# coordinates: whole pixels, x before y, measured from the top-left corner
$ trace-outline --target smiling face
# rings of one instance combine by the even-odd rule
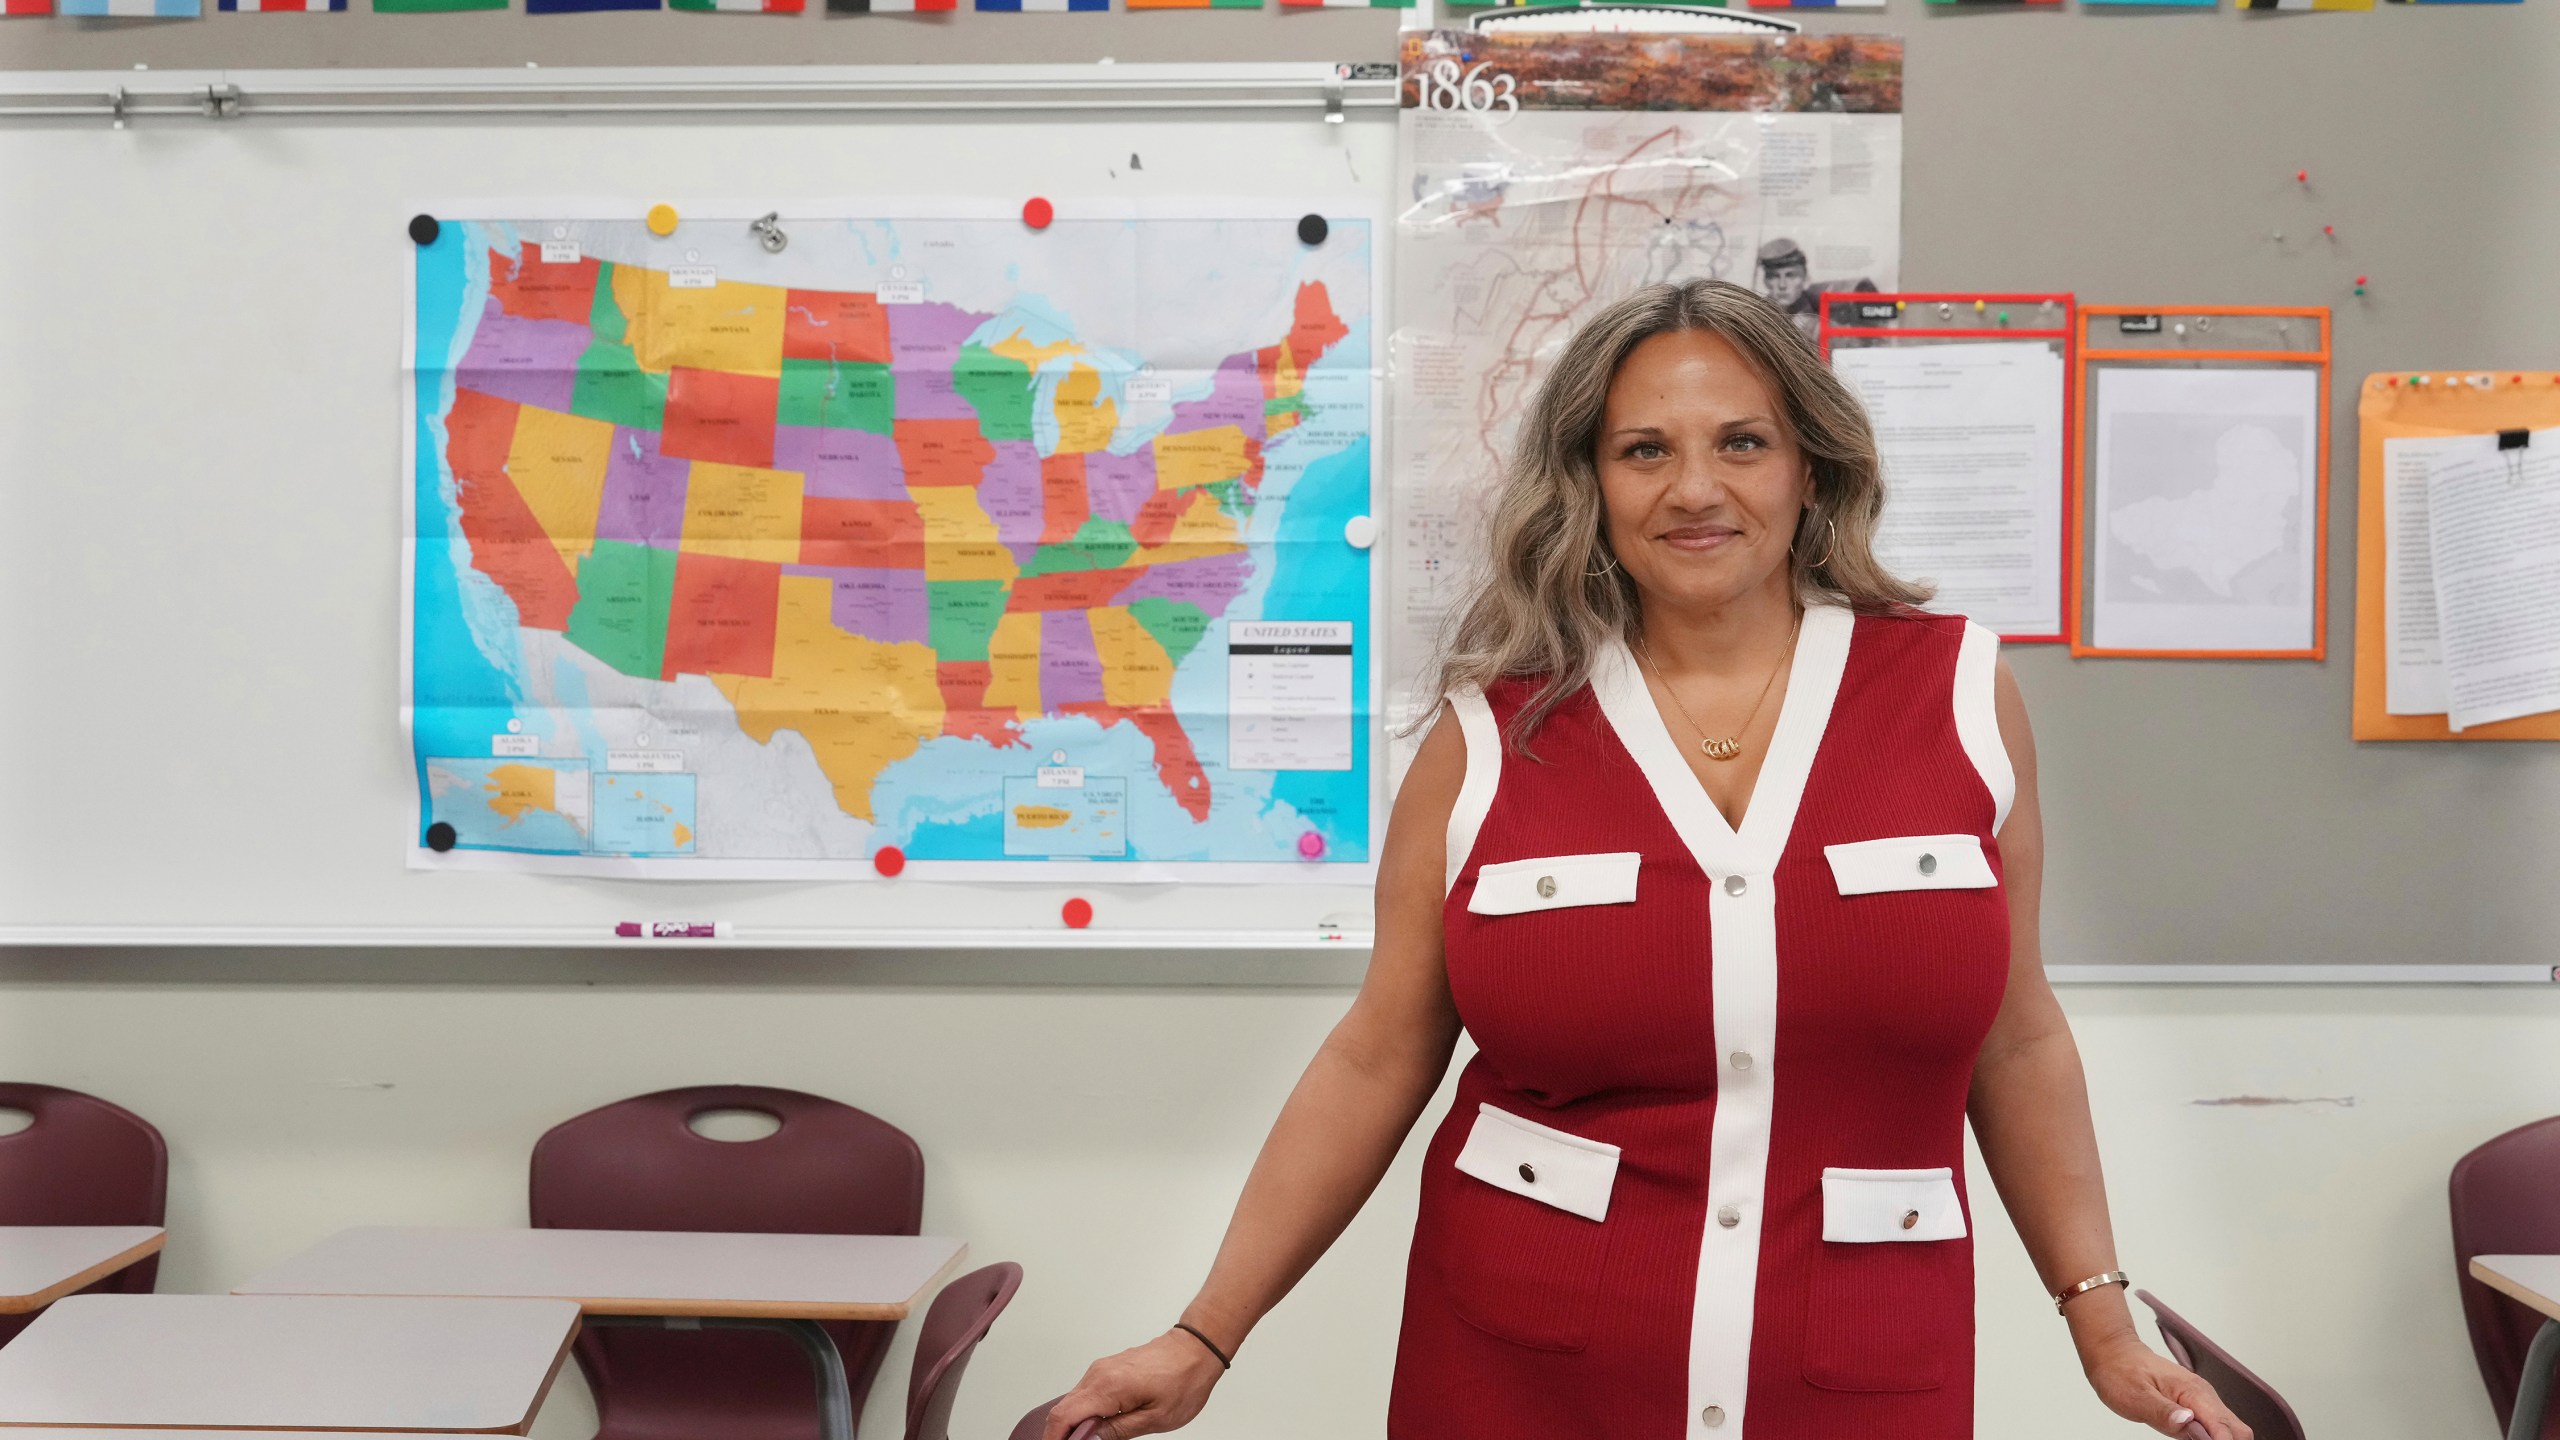
[[[1608,544],[1637,587],[1647,609],[1719,610],[1768,586],[1784,594],[1792,584],[1788,548],[1812,491],[1809,465],[1785,419],[1778,396],[1729,341],[1711,331],[1689,330],[1655,334],[1630,351],[1610,384],[1595,449]]]

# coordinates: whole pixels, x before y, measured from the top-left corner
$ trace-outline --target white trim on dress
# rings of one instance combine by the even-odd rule
[[[2014,771],[2001,737],[1996,706],[1996,677],[2000,637],[1980,624],[1967,620],[1956,665],[1953,689],[1954,720],[1959,742],[1989,792],[1995,808],[1992,832],[1995,836],[2002,829],[2014,802],[2016,785]]]
[[[1615,641],[1595,660],[1593,688],[1604,714],[1709,882],[1710,963],[1718,1086],[1710,1143],[1708,1191],[1689,1339],[1688,1403],[1683,1433],[1690,1440],[1743,1440],[1775,1081],[1778,970],[1774,874],[1787,842],[1846,667],[1856,620],[1845,607],[1817,606],[1806,610],[1775,731],[1738,833],[1716,808],[1668,730],[1628,647]],[[1721,1424],[1711,1425],[1703,1417],[1712,1406]]]
[[[1447,826],[1444,896],[1453,889],[1473,851],[1498,787],[1502,760],[1499,727],[1481,690],[1471,687],[1448,696],[1448,705],[1458,720],[1465,750],[1465,774]]]

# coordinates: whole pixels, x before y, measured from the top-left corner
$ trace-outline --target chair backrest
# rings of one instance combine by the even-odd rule
[[[80,1092],[42,1084],[0,1083],[0,1108],[25,1111],[33,1120],[25,1129],[0,1137],[0,1225],[162,1225],[165,1221],[167,1165],[166,1144],[154,1126],[120,1107]],[[149,1293],[155,1285],[158,1259],[155,1255],[87,1287],[90,1293]],[[5,1343],[34,1318],[30,1316],[0,1316],[0,1343]]]
[[[924,1159],[912,1138],[883,1120],[834,1100],[785,1089],[730,1084],[663,1091],[610,1104],[561,1123],[538,1140],[531,1159],[529,1209],[535,1227],[911,1235],[918,1233],[923,1201]],[[575,1352],[596,1399],[600,1440],[685,1435],[697,1440],[816,1440],[816,1407],[806,1359],[784,1337],[768,1333],[597,1328],[580,1335]],[[827,1325],[843,1358],[851,1401],[858,1416],[894,1333],[892,1321]],[[712,1138],[691,1128],[697,1116],[726,1109],[761,1112],[779,1122],[772,1134],[739,1142]]]
[[[928,1309],[919,1332],[910,1379],[905,1440],[949,1440],[949,1420],[963,1374],[976,1347],[1017,1292],[1023,1273],[1018,1263],[1000,1262],[956,1278],[938,1293]]]
[[[2469,1261],[2479,1254],[2560,1254],[2560,1116],[2513,1129],[2478,1146],[2456,1163],[2448,1180],[2452,1235],[2459,1289],[2475,1357],[2501,1428],[2510,1424],[2526,1352],[2544,1317],[2468,1276]],[[2542,1430],[2545,1437],[2560,1437],[2560,1405],[2554,1405]]]
[[[2151,1309],[2170,1357],[2207,1381],[2233,1413],[2252,1429],[2254,1440],[2304,1440],[2304,1429],[2288,1403],[2271,1386],[2147,1291],[2136,1291],[2136,1296]]]
[[[1011,1432],[1007,1440],[1041,1440],[1045,1433],[1048,1417],[1062,1396],[1042,1403],[1024,1415]],[[1069,1434],[1066,1440],[1093,1440],[1099,1430],[1099,1422],[1089,1420],[1076,1427]]]

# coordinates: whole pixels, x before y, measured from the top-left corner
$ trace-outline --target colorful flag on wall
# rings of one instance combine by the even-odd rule
[[[826,11],[832,15],[849,15],[871,13],[951,12],[958,10],[958,0],[827,0]]]
[[[527,14],[556,14],[610,11],[654,11],[662,8],[661,0],[526,0]]]
[[[1263,0],[1125,0],[1125,8],[1132,10],[1222,8],[1263,8]]]
[[[696,12],[791,14],[803,13],[806,0],[668,0],[669,7],[674,10]]]
[[[1014,13],[1031,12],[1101,12],[1109,10],[1109,0],[974,0],[977,11]]]
[[[1751,8],[1885,8],[1885,0],[1747,0]]]
[[[1294,8],[1307,7],[1340,8],[1377,8],[1408,9],[1413,8],[1413,0],[1281,0],[1282,5]],[[1490,0],[1448,0],[1448,3],[1490,3]]]
[[[2324,11],[2368,11],[2374,8],[2374,0],[2234,0],[2239,8],[2251,10]]]
[[[435,13],[506,9],[510,0],[372,0],[373,9],[378,13]]]
[[[224,12],[280,13],[317,13],[344,12],[347,8],[347,0],[218,0],[219,9]]]
[[[74,17],[123,17],[200,18],[202,14],[201,0],[59,0],[57,14]]]
[[[30,17],[54,14],[53,0],[0,0],[0,18],[26,16]]]

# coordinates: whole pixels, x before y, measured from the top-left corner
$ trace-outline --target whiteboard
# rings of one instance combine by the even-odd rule
[[[0,714],[0,878],[0,944],[93,940],[258,943],[608,944],[617,921],[726,920],[739,944],[1333,946],[1365,942],[1370,910],[1366,884],[1224,884],[698,883],[411,870],[407,868],[416,787],[399,720],[401,346],[408,256],[396,241],[420,197],[724,201],[1015,196],[1120,203],[1216,197],[1388,213],[1395,118],[1380,108],[1329,125],[1319,116],[1067,114],[793,122],[161,122],[118,131],[90,123],[0,130],[0,274],[47,279],[0,287],[0,673],[12,677]],[[1066,930],[1060,907],[1080,895],[1095,905],[1091,930]]]

